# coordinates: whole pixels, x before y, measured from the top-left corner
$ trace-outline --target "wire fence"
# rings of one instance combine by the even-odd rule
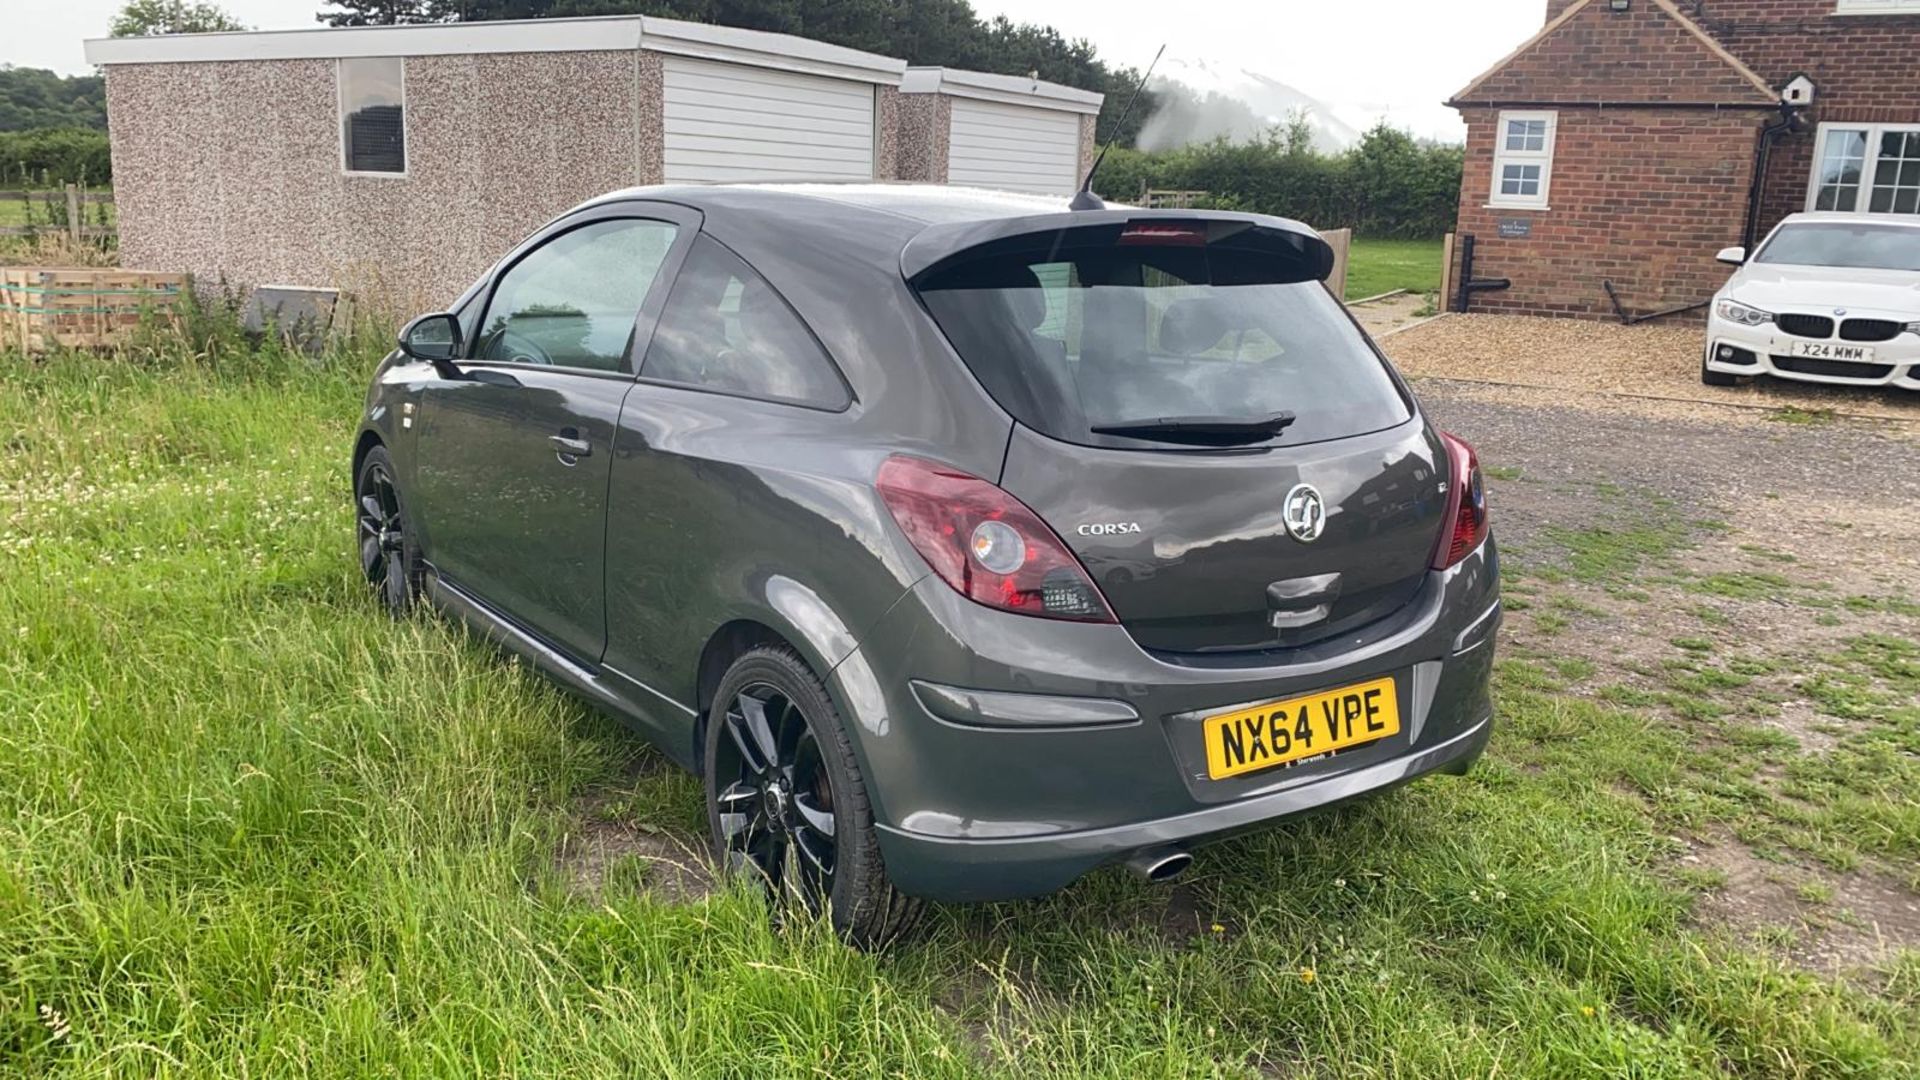
[[[75,183],[62,187],[37,190],[0,190],[0,237],[22,237],[32,240],[45,236],[64,236],[73,242],[110,240],[118,235],[113,192],[89,190]]]

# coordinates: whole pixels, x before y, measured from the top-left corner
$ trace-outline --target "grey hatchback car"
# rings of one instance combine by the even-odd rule
[[[1323,284],[1334,257],[1319,235],[1296,222],[1245,213],[1066,208],[1045,199],[930,186],[769,186],[636,188],[587,203],[535,233],[445,312],[416,318],[374,376],[352,461],[363,567],[375,594],[397,612],[424,598],[520,653],[703,776],[715,857],[823,910],[849,941],[876,945],[909,926],[921,903],[1041,895],[1114,861],[1161,881],[1186,867],[1191,845],[1473,762],[1489,739],[1499,568],[1475,452],[1428,424],[1405,384]]]

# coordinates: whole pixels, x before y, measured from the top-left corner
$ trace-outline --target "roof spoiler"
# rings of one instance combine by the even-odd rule
[[[1286,234],[1318,267],[1318,279],[1324,281],[1334,267],[1334,252],[1313,228],[1290,219],[1247,213],[1178,209],[1159,210],[1112,208],[1103,210],[1084,210],[1018,217],[992,218],[932,225],[913,237],[901,252],[902,275],[910,281],[972,249],[1003,239],[1060,231],[1154,222],[1227,222],[1248,225],[1257,229]]]

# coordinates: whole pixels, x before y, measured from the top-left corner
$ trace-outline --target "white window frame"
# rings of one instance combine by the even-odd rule
[[[1912,220],[1915,214],[1890,212],[1874,213],[1864,208],[1869,205],[1880,164],[1879,147],[1883,134],[1890,132],[1912,133],[1920,132],[1920,123],[1882,123],[1830,121],[1818,124],[1805,204],[1805,210],[1815,211],[1821,187],[1821,172],[1830,135],[1835,131],[1867,131],[1866,154],[1856,199],[1856,210],[1840,211],[1868,216],[1897,218],[1903,220]],[[1916,0],[1913,10],[1920,11],[1920,0]]]
[[[1491,172],[1488,207],[1499,208],[1545,210],[1549,208],[1550,185],[1557,130],[1557,110],[1513,110],[1499,112],[1495,134],[1493,165]],[[1501,187],[1507,165],[1532,165],[1540,167],[1538,195],[1518,195],[1502,194]],[[1544,121],[1545,129],[1542,150],[1511,150],[1507,148],[1508,126],[1512,121]]]
[[[1920,13],[1920,0],[1837,0],[1835,13],[1839,15],[1883,15]]]
[[[408,103],[407,76],[408,65],[405,56],[369,56],[365,57],[343,57],[335,59],[336,97],[336,131],[339,142],[339,160],[342,173],[347,176],[405,180],[411,173],[413,143],[410,130],[410,111]],[[344,64],[360,60],[397,60],[400,65],[400,92],[403,168],[400,172],[357,170],[350,167],[346,130],[347,107],[345,95]]]

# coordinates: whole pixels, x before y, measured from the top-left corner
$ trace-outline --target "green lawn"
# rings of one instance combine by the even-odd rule
[[[52,214],[64,214],[64,194],[60,191],[43,192],[39,191],[30,192],[28,200],[17,197],[17,190],[0,181],[0,190],[15,193],[8,197],[0,197],[0,228],[22,226],[32,223],[48,229]],[[104,211],[108,225],[115,221],[113,204],[85,203],[84,210],[87,225],[94,226],[101,224],[101,215]],[[102,193],[100,189],[89,189],[90,193]],[[50,211],[48,199],[54,204]],[[104,193],[111,194],[111,189],[105,189]]]
[[[1675,833],[1712,817],[1717,779],[1696,770],[1688,737],[1637,709],[1565,694],[1537,664],[1510,662],[1500,674],[1501,729],[1483,767],[1207,848],[1177,889],[1151,888],[1114,869],[1047,900],[935,910],[920,936],[879,957],[848,952],[807,921],[771,928],[755,896],[738,890],[679,905],[637,887],[653,875],[638,857],[614,863],[603,888],[583,894],[556,854],[583,825],[613,814],[665,836],[690,836],[702,814],[697,785],[542,679],[430,617],[393,623],[359,589],[345,465],[371,355],[312,364],[218,345],[121,360],[0,358],[0,1072],[3,1076],[1117,1077],[1912,1077],[1920,1066],[1920,957],[1902,960],[1877,989],[1817,979],[1691,924],[1696,888],[1674,875]]]
[[[1346,300],[1360,299],[1402,288],[1421,293],[1436,291],[1440,288],[1442,271],[1442,240],[1389,240],[1356,238],[1351,244],[1346,289]]]

